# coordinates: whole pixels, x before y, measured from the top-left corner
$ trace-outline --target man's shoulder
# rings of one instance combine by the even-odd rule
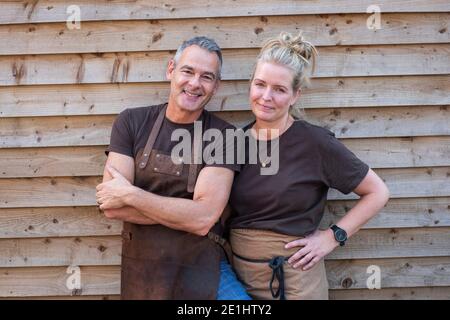
[[[212,128],[220,130],[231,129],[235,129],[235,126],[231,124],[225,120],[216,115],[211,112],[205,110],[204,113],[205,118],[206,122],[205,125],[205,129],[210,129]]]
[[[163,108],[164,104],[159,104],[161,105],[156,105],[140,107],[133,107],[125,109],[124,111],[128,113],[128,116],[132,119],[144,119],[149,116],[151,116],[158,115],[159,111]]]
[[[164,107],[164,103],[160,105],[156,105],[141,107],[134,107],[125,109],[121,114],[122,116],[126,117],[126,121],[131,123],[129,124],[135,128],[139,128],[144,125],[148,125],[148,122],[154,122],[157,117],[160,111]]]

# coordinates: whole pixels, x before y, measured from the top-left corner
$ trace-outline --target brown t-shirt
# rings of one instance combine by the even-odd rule
[[[128,109],[122,111],[115,120],[112,130],[110,144],[105,153],[114,152],[129,156],[135,159],[135,163],[142,153],[154,124],[164,104],[161,105]],[[167,196],[192,199],[193,195],[187,191],[187,185],[189,165],[185,164],[174,164],[168,167],[173,167],[172,171],[154,173],[157,175],[164,175],[164,179],[159,183],[151,183],[152,187],[150,189],[150,182],[144,177],[135,177],[135,185],[143,189],[162,196]],[[182,140],[171,141],[172,132],[176,129],[185,129],[189,131],[192,139],[194,138],[194,123],[184,124],[174,123],[165,117],[153,148],[158,151],[158,155],[165,155],[170,156],[173,148]],[[203,134],[207,130],[213,128],[223,132],[223,137],[226,138],[225,129],[234,129],[234,127],[225,121],[213,115],[205,110],[199,118],[202,122],[203,130]],[[240,166],[236,164],[216,163],[209,163],[209,158],[202,157],[203,160],[202,167],[211,166],[228,168],[234,171],[239,171]],[[211,141],[203,142],[203,150],[211,144],[219,141],[212,138]],[[225,140],[222,144],[222,151],[225,158],[227,145]],[[170,184],[170,188],[165,187]],[[212,145],[209,147],[214,150]],[[206,156],[210,153],[205,153]]]
[[[346,194],[354,190],[366,175],[369,169],[368,165],[360,160],[337,139],[331,131],[311,124],[305,121],[297,120],[279,137],[278,142],[274,140],[270,143],[279,143],[279,169],[276,175],[260,175],[261,163],[249,164],[248,157],[240,172],[235,177],[230,198],[232,213],[229,223],[231,228],[244,228],[269,230],[284,234],[298,236],[304,236],[315,231],[318,227],[324,212],[327,195],[329,188],[334,188]],[[249,146],[248,141],[245,146],[247,156]]]

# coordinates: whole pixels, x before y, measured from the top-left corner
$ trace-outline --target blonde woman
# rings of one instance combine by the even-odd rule
[[[252,135],[259,143],[262,138],[258,134],[265,129],[270,133],[265,140],[270,144],[277,143],[279,150],[279,171],[272,175],[261,175],[261,168],[269,164],[259,157],[256,164],[246,162],[234,180],[230,201],[232,212],[230,220],[230,240],[234,255],[234,266],[248,293],[255,299],[328,299],[328,285],[323,259],[327,255],[353,235],[387,203],[389,191],[381,179],[363,162],[337,140],[331,131],[294,118],[291,114],[293,107],[301,97],[301,91],[308,78],[308,71],[314,67],[317,50],[300,35],[296,36],[283,32],[279,37],[267,40],[260,51],[250,85],[249,101],[256,120],[243,129],[251,129]],[[335,188],[345,194],[354,192],[361,197],[356,205],[339,221],[328,230],[318,230],[324,211],[328,188]],[[245,154],[249,154],[250,145],[247,141]]]

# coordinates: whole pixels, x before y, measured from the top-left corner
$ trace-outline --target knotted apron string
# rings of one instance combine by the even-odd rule
[[[267,263],[272,270],[272,277],[269,286],[271,293],[273,298],[278,298],[278,296],[280,300],[286,300],[285,295],[285,290],[284,271],[283,266],[284,262],[288,259],[287,257],[279,256],[274,257],[270,260],[258,259],[252,259],[243,257],[233,252],[233,255],[242,260],[255,263]],[[273,283],[276,278],[279,284],[278,290],[274,293]]]
[[[283,265],[285,258],[281,256],[278,256],[273,258],[269,261],[269,265],[270,267],[273,271],[271,280],[269,286],[273,297],[276,298],[280,297],[280,300],[286,300],[285,295],[285,289],[284,274]],[[278,289],[274,294],[273,285],[273,284],[275,277],[278,281],[279,285]]]

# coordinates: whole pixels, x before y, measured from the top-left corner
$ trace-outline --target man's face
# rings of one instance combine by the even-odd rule
[[[219,82],[219,70],[220,62],[216,53],[208,51],[196,45],[193,45],[188,47],[183,51],[179,60],[176,64],[173,60],[169,63],[166,74],[171,83],[171,87],[169,99],[169,103],[180,111],[195,112],[200,110],[206,105],[217,90]]]

